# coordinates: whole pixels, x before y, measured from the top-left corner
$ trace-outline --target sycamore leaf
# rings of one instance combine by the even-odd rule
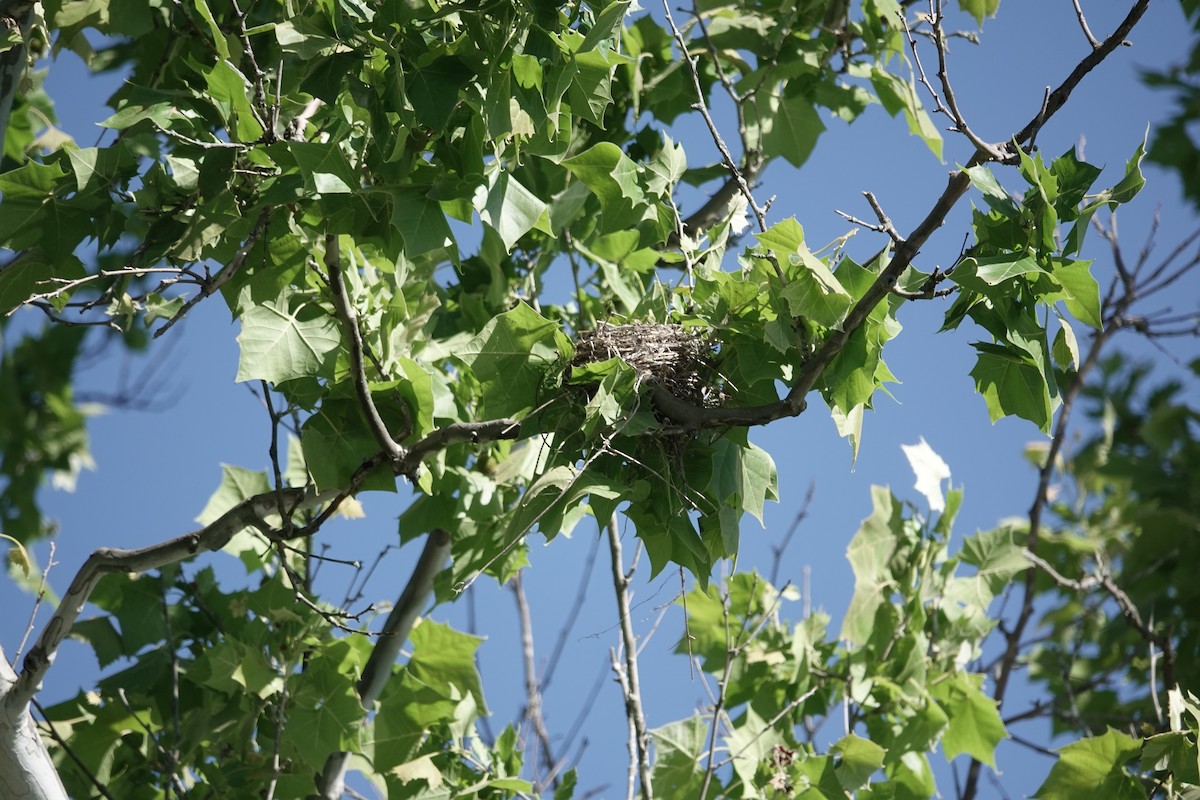
[[[958,0],[958,4],[961,10],[969,14],[976,20],[977,24],[982,25],[985,18],[994,16],[997,12],[1000,0]]]
[[[977,595],[982,610],[986,610],[987,604],[1007,586],[1013,577],[1029,568],[1030,564],[1014,540],[1014,530],[1009,527],[1001,527],[990,531],[979,532],[964,539],[962,551],[963,563],[976,567]]]
[[[411,632],[413,655],[407,666],[407,672],[413,677],[447,697],[457,697],[468,694],[473,697],[479,714],[485,716],[489,713],[484,698],[481,680],[476,664],[476,652],[484,638],[457,631],[442,623],[424,619]]]
[[[820,135],[825,129],[811,99],[803,95],[782,98],[775,109],[773,118],[763,136],[763,145],[768,152],[778,153],[794,166],[799,167],[808,159]]]
[[[835,772],[840,783],[848,791],[853,792],[866,784],[874,773],[881,768],[887,751],[875,742],[850,734],[839,741],[830,748],[830,752],[840,756]]]
[[[843,622],[840,637],[851,644],[863,644],[869,639],[874,625],[876,611],[890,592],[889,588],[894,582],[889,564],[902,532],[900,511],[887,488],[872,486],[873,512],[861,524],[847,549],[847,556],[855,575],[855,591]]]
[[[484,418],[508,417],[525,413],[547,398],[541,395],[542,384],[556,364],[561,365],[563,354],[558,339],[561,335],[556,324],[546,319],[523,302],[515,308],[492,319],[481,332],[461,349],[458,355],[472,370],[476,379],[481,383],[481,402]]]
[[[977,390],[984,397],[992,423],[1006,416],[1015,415],[1032,422],[1045,432],[1049,431],[1052,409],[1047,382],[1037,365],[1028,357],[1015,349],[984,343],[974,343],[979,354],[977,363],[970,374],[975,380]]]
[[[19,540],[0,532],[0,538],[4,538],[12,543],[12,547],[8,550],[7,557],[7,562],[10,568],[13,567],[20,568],[27,579],[30,575],[31,571],[31,564],[28,552]]]
[[[654,788],[665,796],[697,796],[702,780],[701,763],[707,752],[707,720],[699,713],[690,718],[667,724],[650,731],[650,736],[654,743],[656,755],[652,770]]]
[[[942,160],[943,139],[939,129],[921,104],[915,81],[911,78],[907,80],[893,74],[883,67],[877,65],[871,69],[870,80],[882,105],[891,117],[903,111],[911,134],[919,136],[938,159]]]
[[[1064,261],[1056,260],[1052,275],[1056,282],[1063,288],[1065,305],[1075,318],[1097,330],[1101,329],[1103,323],[1098,282],[1090,273],[1091,260],[1076,260]]]
[[[319,195],[353,193],[358,187],[360,182],[354,175],[351,166],[337,145],[332,143],[292,142],[287,143],[288,149],[295,158],[305,182],[305,187],[309,192]]]
[[[434,762],[431,755],[427,754],[416,759],[394,767],[390,773],[405,783],[418,779],[426,781],[429,789],[434,790],[439,789],[443,783],[443,779],[441,771]]]
[[[391,223],[404,239],[405,253],[410,259],[437,249],[453,247],[456,243],[441,206],[415,186],[389,189],[392,201]]]
[[[241,317],[242,330],[237,338],[241,350],[236,381],[265,380],[276,385],[295,378],[323,374],[331,368],[341,343],[340,331],[334,318],[314,303],[294,300],[296,293],[288,288],[276,300],[253,306]]]
[[[610,142],[601,142],[576,156],[561,162],[573,175],[587,185],[600,201],[605,232],[632,228],[640,221],[645,200],[645,194],[638,182],[639,166],[616,145]]]
[[[475,201],[481,219],[500,235],[507,251],[511,252],[517,241],[530,230],[539,225],[547,211],[548,206],[507,172],[498,171],[492,175],[486,188],[481,187],[477,190]]]
[[[949,717],[949,725],[942,740],[943,747],[948,761],[964,753],[981,762],[995,768],[995,751],[1000,741],[1007,737],[1007,733],[999,714],[996,702],[980,689],[981,677],[958,672],[949,679],[931,687],[931,693],[939,702]]]
[[[941,486],[941,481],[950,479],[951,475],[950,469],[943,459],[931,448],[922,435],[918,444],[901,446],[916,476],[915,489],[927,499],[931,511],[942,512],[946,506]]]
[[[1132,800],[1147,796],[1138,780],[1126,770],[1126,765],[1138,757],[1141,749],[1141,741],[1109,728],[1104,735],[1084,739],[1067,745],[1059,750],[1059,759],[1042,785],[1032,796],[1041,800],[1092,800],[1099,797],[1108,800]]]
[[[289,679],[288,725],[284,726],[282,741],[297,752],[308,764],[322,764],[331,752],[357,750],[365,710],[345,671],[354,667],[350,654],[351,646],[344,640],[316,649],[316,655],[307,660],[305,670]]]

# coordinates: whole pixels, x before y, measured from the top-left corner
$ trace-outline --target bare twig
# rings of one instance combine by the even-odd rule
[[[980,137],[971,129],[960,110],[948,75],[946,35],[942,27],[943,16],[942,11],[942,0],[931,0],[931,25],[934,43],[938,58],[938,67],[937,76],[940,82],[947,111],[954,123],[955,130],[962,134],[976,147],[977,151],[987,154],[990,160],[1005,161],[1009,156],[1002,148],[987,142]]]
[[[248,237],[228,264],[216,274],[204,280],[200,285],[200,291],[186,301],[179,311],[154,332],[153,338],[158,338],[180,321],[196,304],[220,290],[243,266],[250,253],[267,228],[271,215],[272,207],[264,207]]]
[[[27,625],[20,642],[13,656],[11,663],[14,668],[18,663],[30,636],[34,630],[37,613],[41,603],[45,597],[48,575],[51,569],[59,563],[54,561],[56,545],[52,539],[49,544],[49,550],[47,562],[41,574],[38,587]]]
[[[587,590],[594,568],[602,536],[597,536],[593,541],[583,569],[583,574],[579,580],[574,600],[565,620],[560,628],[558,637],[545,665],[541,682],[543,692],[550,686],[566,644],[567,639],[583,607]]]
[[[526,693],[526,705],[522,717],[530,723],[539,746],[546,774],[539,778],[535,775],[535,792],[542,792],[549,786],[557,789],[559,783],[551,742],[542,712],[542,688],[537,675],[532,619],[523,585],[523,571],[518,571],[509,584],[517,605]]]
[[[798,510],[786,534],[778,545],[771,544],[772,558],[772,566],[769,579],[772,586],[776,586],[782,561],[782,558],[794,536],[808,515],[815,491],[815,481],[810,481],[804,497]]]
[[[613,665],[622,689],[631,733],[631,773],[636,768],[642,800],[649,800],[653,797],[649,753],[649,735],[642,705],[637,655],[637,639],[633,631],[630,613],[630,577],[624,572],[620,534],[615,514],[608,520],[607,531],[611,559],[612,577],[619,619],[624,663],[619,665],[613,652]],[[632,796],[632,778],[629,792]]]
[[[1094,49],[1100,48],[1100,43],[1093,35],[1089,27],[1082,9],[1079,0],[1072,0],[1076,15],[1082,30],[1090,46]]]
[[[686,40],[677,26],[671,13],[669,0],[663,0],[663,6],[668,24],[681,51],[681,55],[688,67],[697,100],[693,107],[701,113],[711,136],[721,155],[724,164],[756,217],[760,230],[766,231],[767,227],[764,208],[758,204],[754,197],[749,184],[725,143],[709,111],[705,101],[695,57],[689,54]]]

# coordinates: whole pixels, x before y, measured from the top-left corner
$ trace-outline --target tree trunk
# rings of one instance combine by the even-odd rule
[[[68,800],[68,796],[44,743],[35,726],[27,702],[14,709],[12,689],[17,677],[8,663],[4,651],[0,647],[0,796],[6,800]]]

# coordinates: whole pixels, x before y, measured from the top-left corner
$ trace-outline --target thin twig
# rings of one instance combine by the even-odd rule
[[[543,693],[549,688],[551,684],[570,632],[573,628],[583,607],[587,590],[595,565],[597,555],[602,537],[598,536],[594,539],[585,562],[583,574],[578,582],[575,598],[565,620],[560,628],[558,637],[544,668],[541,684]]]
[[[942,0],[931,0],[931,25],[934,43],[938,58],[938,69],[937,76],[941,84],[943,95],[948,112],[955,125],[955,130],[962,134],[975,146],[978,151],[986,154],[992,160],[1004,162],[1009,155],[998,147],[985,141],[974,132],[968,124],[959,108],[948,74],[946,37],[942,27]]]
[[[267,228],[271,215],[272,208],[268,206],[263,208],[254,226],[246,240],[230,262],[220,271],[203,282],[198,293],[187,300],[176,313],[154,332],[153,338],[157,339],[184,318],[191,309],[202,300],[217,292],[223,286],[242,268],[250,253]]]
[[[675,22],[670,9],[669,0],[663,0],[663,6],[668,24],[681,51],[681,56],[688,67],[697,100],[693,107],[701,113],[712,138],[720,153],[725,166],[733,178],[755,216],[761,231],[767,230],[764,208],[759,205],[753,196],[751,189],[723,139],[707,107],[695,58],[689,54],[687,43]]]
[[[49,572],[53,566],[57,566],[58,562],[54,561],[56,542],[52,539],[49,543],[48,561],[41,574],[38,587],[27,624],[21,640],[13,656],[11,664],[15,668],[34,629],[38,609],[45,596]]]
[[[1093,35],[1089,27],[1082,9],[1079,0],[1072,0],[1076,15],[1082,30],[1090,46],[1094,49],[1100,48],[1100,43]]]
[[[347,295],[342,273],[339,240],[337,234],[326,235],[324,260],[336,312],[346,337],[350,356],[352,377],[360,407],[366,418],[372,434],[383,451],[393,463],[398,463],[407,455],[407,451],[397,442],[406,438],[411,428],[410,412],[405,405],[405,428],[394,438],[381,417],[372,397],[365,369],[363,344],[356,313]]]

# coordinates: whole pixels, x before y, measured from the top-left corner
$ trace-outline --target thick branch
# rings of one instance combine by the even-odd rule
[[[521,429],[520,423],[512,419],[505,418],[478,422],[461,422],[449,424],[430,433],[412,446],[396,464],[396,473],[414,479],[417,468],[429,456],[454,444],[465,443],[481,443],[499,440],[511,440],[519,437]]]
[[[200,553],[219,550],[237,533],[247,527],[258,527],[264,518],[276,514],[281,494],[290,514],[313,508],[331,496],[331,492],[318,493],[310,489],[291,488],[259,494],[242,501],[206,527],[175,538],[139,549],[100,548],[94,551],[79,570],[55,612],[48,621],[37,643],[26,656],[16,685],[4,701],[9,710],[27,705],[37,691],[58,650],[100,579],[107,574],[117,572],[143,572],[187,559]]]
[[[364,667],[356,687],[364,709],[371,712],[392,673],[397,658],[417,619],[432,593],[434,577],[442,570],[450,554],[451,536],[446,530],[436,529],[431,531],[409,579],[398,598]],[[318,796],[335,800],[343,796],[345,773],[350,754],[346,752],[337,752],[330,756],[318,781]]]

